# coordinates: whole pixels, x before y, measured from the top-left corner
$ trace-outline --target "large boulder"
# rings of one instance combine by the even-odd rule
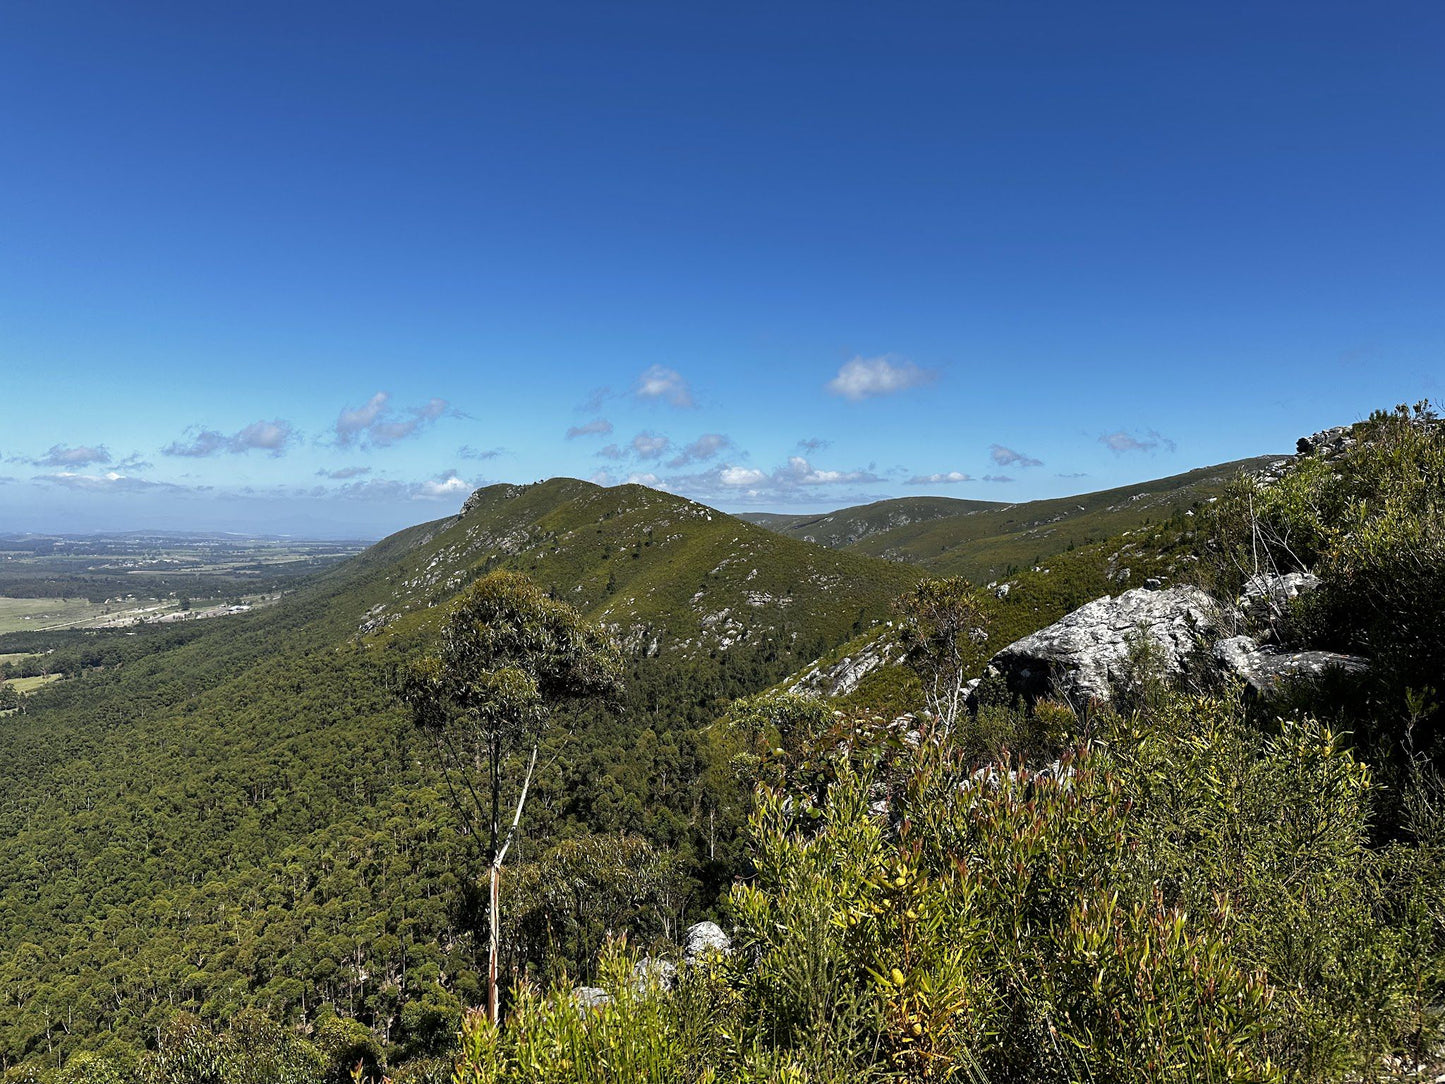
[[[1080,707],[1091,700],[1107,701],[1127,675],[1140,636],[1148,639],[1161,677],[1180,677],[1197,661],[1203,661],[1203,643],[1219,630],[1224,616],[1220,604],[1202,589],[1177,585],[1163,590],[1135,589],[1116,597],[1106,596],[1089,603],[1056,622],[1009,645],[995,656],[990,665],[1003,675],[1010,690],[1031,700],[1044,696],[1059,696]]]
[[[684,940],[684,958],[689,963],[696,963],[715,955],[728,955],[731,951],[731,939],[716,923],[705,921],[694,924],[687,929]]]
[[[1248,636],[1235,636],[1218,642],[1213,649],[1214,660],[1226,673],[1242,681],[1257,694],[1268,695],[1283,684],[1300,678],[1315,679],[1333,668],[1348,674],[1362,674],[1369,666],[1368,661],[1360,657],[1319,650],[1283,652],[1264,647]]]

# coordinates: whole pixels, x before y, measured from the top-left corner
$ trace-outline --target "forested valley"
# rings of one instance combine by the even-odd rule
[[[58,679],[0,703],[0,1064],[7,1082],[321,1081],[1352,1080],[1439,1072],[1445,952],[1445,791],[1440,784],[1445,602],[1445,427],[1424,403],[1302,441],[1298,456],[1258,459],[1077,506],[957,521],[974,534],[939,543],[955,509],[918,510],[904,525],[813,542],[797,523],[756,524],[639,485],[606,488],[567,479],[477,490],[459,515],[406,530],[304,581],[273,606],[208,622],[0,636],[0,656],[41,660]],[[591,635],[616,671],[584,697],[578,671],[525,671],[521,647],[499,653],[507,671],[466,670],[464,604],[484,584],[526,584],[531,611]],[[498,728],[495,704],[534,721],[497,759],[495,807],[522,810],[489,912],[486,843],[447,759],[458,720]],[[1113,657],[1022,656],[1022,647],[1101,598],[1213,600],[1175,616],[1124,621]],[[486,1018],[491,913],[498,914],[500,1024]],[[726,932],[721,950],[692,952],[689,931],[706,921]]]

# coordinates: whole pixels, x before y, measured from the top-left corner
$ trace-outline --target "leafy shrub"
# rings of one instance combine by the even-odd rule
[[[480,1011],[467,1014],[461,1029],[461,1050],[453,1076],[454,1084],[494,1084],[523,1081],[538,1084],[633,1084],[664,1081],[685,1084],[713,1079],[708,1062],[717,1058],[719,1016],[726,1015],[718,997],[724,992],[706,968],[691,969],[681,976],[678,990],[669,993],[655,977],[637,971],[638,956],[619,943],[605,949],[599,975],[611,999],[595,1007],[582,1004],[562,982],[546,993],[528,984],[516,990],[504,1028],[494,1027]]]

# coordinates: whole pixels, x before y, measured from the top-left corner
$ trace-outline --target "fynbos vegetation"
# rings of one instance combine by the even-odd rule
[[[91,641],[15,645],[81,674],[28,694],[25,712],[3,717],[12,750],[1,861],[10,883],[0,921],[0,1051],[8,1081],[288,1081],[633,1082],[1031,1081],[1035,1082],[1350,1081],[1440,1073],[1445,984],[1445,810],[1439,700],[1445,693],[1445,428],[1424,404],[1311,438],[1294,460],[1115,537],[1089,540],[989,588],[781,538],[666,496],[569,484],[482,491],[463,516],[387,542],[298,598],[224,628],[133,638],[85,663]],[[1148,624],[1041,638],[1039,660],[1000,649],[1099,596],[1142,581]],[[826,675],[847,673],[843,697],[825,700]],[[404,711],[380,677],[400,673]],[[1146,606],[1185,599],[1177,618]],[[612,707],[590,697],[627,687]]]

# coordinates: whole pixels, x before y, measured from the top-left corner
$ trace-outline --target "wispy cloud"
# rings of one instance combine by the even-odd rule
[[[798,441],[796,446],[798,450],[807,455],[811,455],[831,447],[832,441],[819,438],[806,438]]]
[[[701,436],[685,448],[668,463],[669,468],[680,468],[695,463],[710,460],[734,444],[729,437],[719,433],[708,433]]]
[[[640,459],[657,459],[670,447],[670,440],[665,436],[642,431],[633,438],[632,447],[634,454]]]
[[[981,481],[993,483],[1010,483],[1016,480],[1012,477],[1003,475],[984,475]]]
[[[209,492],[213,487],[207,485],[189,486],[136,478],[113,471],[100,475],[86,474],[78,472],[61,471],[48,474],[37,475],[32,480],[37,483],[52,485],[73,490],[95,493],[121,493],[166,492],[173,494]]]
[[[705,499],[762,501],[780,504],[817,501],[821,491],[829,491],[828,500],[835,499],[834,489],[848,485],[865,486],[884,481],[873,467],[845,470],[820,468],[804,457],[794,455],[782,465],[770,471],[735,463],[725,463],[702,472],[671,476],[665,480],[666,487],[674,491]]]
[[[633,392],[636,397],[643,400],[663,400],[675,407],[688,408],[695,406],[689,386],[683,377],[675,370],[659,365],[653,365],[639,376]]]
[[[1137,437],[1121,429],[1113,433],[1102,435],[1097,440],[1116,454],[1131,452],[1143,452],[1152,453],[1161,446],[1170,452],[1176,451],[1177,447],[1175,442],[1152,429],[1148,430],[1142,437]]]
[[[613,433],[613,425],[608,419],[598,418],[582,425],[569,427],[566,433],[566,438],[570,440],[578,437],[595,435],[604,436]]]
[[[505,453],[506,449],[501,447],[486,449],[477,449],[465,444],[458,449],[457,454],[460,458],[477,461],[487,461],[497,458]]]
[[[593,389],[583,401],[576,406],[577,413],[586,414],[595,414],[599,412],[603,404],[612,398],[614,394],[611,388],[606,386],[602,386]]]
[[[827,383],[826,388],[831,393],[853,401],[888,395],[933,382],[938,377],[935,370],[922,368],[909,360],[889,354],[871,358],[856,357],[843,365],[835,377]]]
[[[415,482],[387,479],[369,479],[365,481],[352,482],[329,491],[327,495],[348,500],[373,501],[435,501],[458,500],[468,495],[474,487],[471,483],[459,477],[455,470],[449,470],[433,478]]]
[[[990,455],[994,463],[999,466],[1015,466],[1027,468],[1042,466],[1044,461],[1029,456],[1026,454],[996,443],[990,446]]]
[[[431,398],[423,405],[397,409],[390,406],[390,392],[378,391],[362,407],[342,409],[335,425],[336,443],[340,446],[385,447],[420,433],[444,415],[460,416],[458,412],[451,408],[447,400],[437,397]]]
[[[41,467],[76,468],[94,464],[103,464],[112,462],[111,454],[104,445],[90,446],[66,446],[57,444],[52,446],[46,453],[39,457],[22,461]]]
[[[930,485],[953,484],[974,481],[973,477],[967,473],[956,471],[951,471],[924,475],[915,475],[909,478],[905,484],[910,485]]]
[[[335,480],[347,480],[372,474],[372,468],[364,466],[350,466],[333,470],[317,470],[317,476]]]
[[[192,427],[186,431],[187,440],[174,442],[162,449],[162,454],[176,457],[203,458],[223,453],[241,454],[254,450],[264,451],[275,457],[282,456],[297,436],[293,426],[285,420],[256,421],[229,436],[215,430],[199,427]]]
[[[614,443],[604,446],[593,454],[599,457],[615,460],[621,459],[625,454],[624,450],[618,445]]]

